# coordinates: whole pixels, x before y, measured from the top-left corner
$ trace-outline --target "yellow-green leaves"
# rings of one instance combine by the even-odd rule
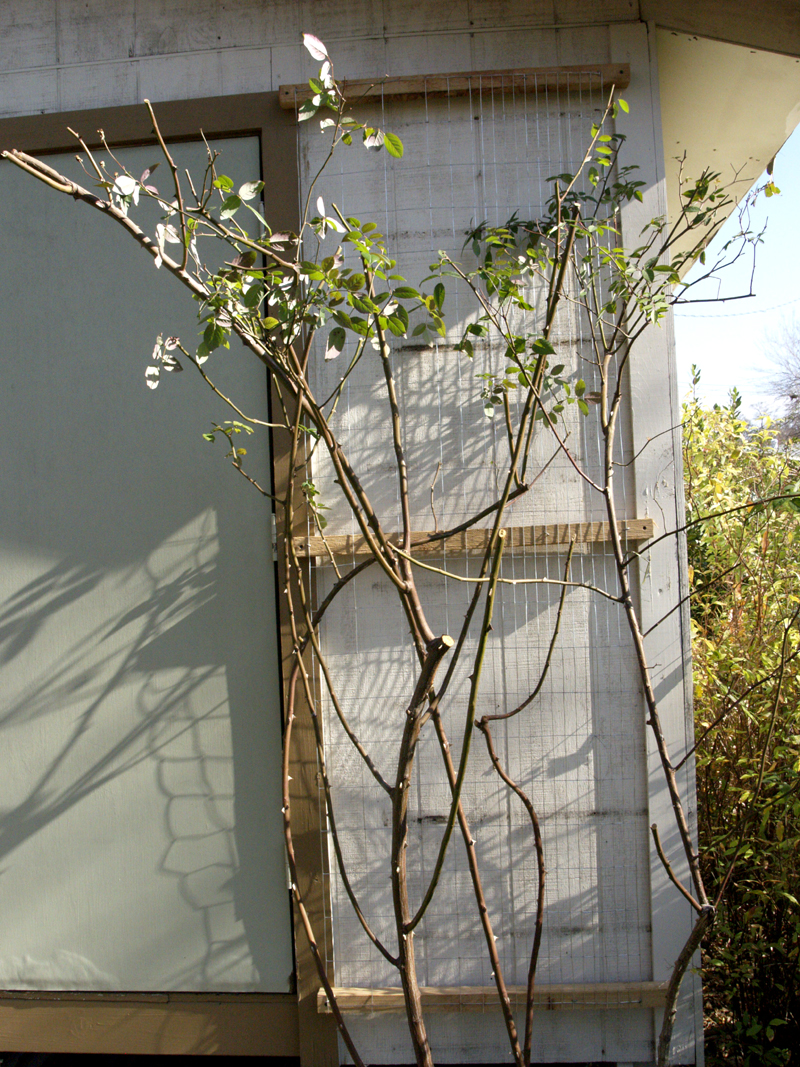
[[[389,154],[396,158],[402,158],[404,151],[404,147],[400,138],[396,135],[387,131],[384,134],[384,146]]]

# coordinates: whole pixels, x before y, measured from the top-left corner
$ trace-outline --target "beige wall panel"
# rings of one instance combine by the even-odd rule
[[[602,0],[598,3],[594,0],[554,0],[556,23],[610,24],[629,21],[637,21],[639,17],[639,0]]]
[[[385,71],[393,75],[448,73],[469,69],[475,66],[473,48],[475,42],[473,35],[462,32],[450,32],[390,37],[385,41]]]
[[[682,462],[679,437],[680,407],[670,319],[663,330],[651,330],[643,336],[630,368],[634,449],[640,455],[635,468],[637,513],[650,515],[670,531],[684,523]],[[644,633],[652,628],[645,642],[665,738],[672,761],[677,764],[691,745],[693,737],[691,677],[686,667],[691,655],[688,612],[674,609],[688,593],[683,544],[669,538],[661,542],[648,554],[648,563],[639,576],[640,611]],[[647,184],[642,203],[633,202],[623,211],[623,233],[630,245],[650,219],[667,211],[663,147],[654,132],[659,128],[659,87],[655,36],[638,27],[611,30],[615,53],[628,58],[635,73],[626,92],[631,112],[619,121],[628,138],[625,146]],[[679,949],[691,932],[694,913],[672,886],[650,843],[653,979],[667,980]],[[648,729],[648,824],[657,823],[663,845],[677,876],[688,884],[688,865],[678,836],[665,779],[652,735]],[[702,1062],[702,1019],[699,974],[690,970],[684,980],[672,1044],[674,1064]],[[697,827],[693,763],[688,761],[677,778],[690,827]],[[650,56],[649,70],[643,58]]]
[[[473,23],[471,9],[475,6],[467,0],[455,0],[443,7],[437,0],[383,0],[383,19],[385,34],[390,37],[411,33],[415,35],[426,29],[436,28],[436,32],[446,34],[454,31],[471,29]]]
[[[148,99],[153,102],[213,96],[220,92],[220,52],[197,57],[191,54],[177,54],[155,57],[139,64],[138,78],[140,99]]]
[[[765,53],[733,44],[704,39],[659,29],[656,33],[664,153],[665,157],[667,203],[672,213],[677,209],[680,160],[685,154],[684,177],[696,177],[706,166],[720,173],[722,182],[731,181],[737,172],[741,181],[735,196],[744,196],[800,121],[800,58]]]
[[[144,55],[203,52],[212,50],[220,46],[220,28],[222,20],[228,25],[236,21],[237,5],[223,15],[221,6],[211,0],[171,0],[166,4],[156,4],[145,1],[137,3],[137,12],[135,36],[135,55]]]
[[[136,28],[137,5],[129,0],[58,0],[58,62],[63,65],[82,64],[106,60],[130,58],[133,54]]]
[[[58,62],[57,29],[56,16],[57,0],[38,0],[38,3],[26,4],[5,3],[0,8],[0,38],[2,45],[0,52],[0,70],[50,65]]]
[[[63,110],[81,110],[89,108],[116,107],[139,103],[142,98],[138,76],[143,63],[136,62],[90,63],[61,68],[58,73],[59,108]],[[90,136],[93,131],[81,131]]]
[[[0,104],[2,117],[52,111],[58,110],[58,76],[55,67],[42,71],[28,71],[0,74]]]
[[[233,50],[225,50],[220,54],[219,63],[220,90],[222,95],[230,95],[238,93],[263,92],[272,91],[272,50],[267,48],[240,48]]]
[[[652,20],[660,27],[787,55],[800,56],[800,10],[795,0],[774,0],[767,11],[760,5],[755,5],[748,0],[639,0],[640,15],[643,20]]]

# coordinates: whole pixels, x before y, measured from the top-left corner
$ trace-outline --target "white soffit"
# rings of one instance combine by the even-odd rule
[[[719,171],[724,181],[740,171],[739,197],[744,196],[800,121],[800,59],[658,28],[656,34],[668,207],[671,218],[677,210],[679,159],[686,154],[685,175],[696,176],[707,166]],[[780,172],[774,176],[780,187]]]

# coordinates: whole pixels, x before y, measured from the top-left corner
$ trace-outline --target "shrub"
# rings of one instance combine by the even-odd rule
[[[800,463],[768,420],[755,429],[741,416],[739,393],[732,391],[729,406],[704,409],[695,397],[685,408],[685,468],[692,611],[700,855],[708,892],[720,897],[717,919],[704,945],[704,992],[708,1064],[783,1065],[800,1062],[800,997],[798,993],[798,964],[800,960],[800,911],[797,875],[800,847],[800,648],[797,635],[800,598],[800,506],[789,494],[797,491]],[[718,511],[724,513],[703,523],[693,521]]]

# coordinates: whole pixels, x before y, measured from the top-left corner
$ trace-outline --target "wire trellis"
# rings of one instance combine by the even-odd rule
[[[618,606],[581,589],[570,591],[549,679],[531,707],[496,731],[500,758],[532,799],[542,822],[547,873],[545,923],[537,982],[592,983],[646,980],[651,977],[646,751],[639,679],[625,623]],[[402,161],[354,147],[339,153],[313,191],[348,215],[376,222],[408,283],[419,286],[442,248],[471,268],[476,259],[464,236],[479,223],[541,217],[553,174],[577,170],[607,99],[588,73],[576,92],[532,85],[483,91],[478,74],[466,96],[424,94],[413,100],[378,99],[359,107],[359,119],[400,134],[406,148]],[[474,361],[453,348],[476,309],[465,285],[447,284],[447,337],[430,346],[394,337],[392,358],[404,423],[414,530],[447,529],[494,500],[507,446],[502,420],[484,415],[481,375],[496,371],[504,353],[493,345],[476,346]],[[412,642],[391,586],[372,567],[348,585],[326,617],[321,642],[342,703],[386,779],[392,781],[405,703],[416,674]],[[525,984],[535,922],[537,873],[529,820],[522,806],[493,773],[480,738],[475,738],[463,800],[472,826],[506,980],[511,985]],[[321,693],[336,818],[352,885],[373,928],[391,946],[395,937],[389,871],[392,808],[350,743]],[[554,586],[510,585],[498,590],[494,627],[485,663],[480,714],[507,711],[524,700],[536,683],[555,622],[559,591]],[[438,892],[415,937],[420,982],[427,986],[489,986],[492,978],[462,844],[455,835]],[[335,426],[387,530],[400,530],[400,507],[380,367],[366,355],[344,385]],[[603,500],[589,491],[546,433],[532,452],[533,471],[542,471],[532,491],[515,502],[507,521],[516,525],[604,519]],[[451,796],[434,736],[421,742],[411,805],[410,892],[419,901],[434,864]],[[336,985],[374,988],[397,984],[397,974],[366,940],[333,868],[330,895]],[[436,1016],[429,1029],[441,1063],[470,1049],[478,1062],[503,1046],[497,1011],[490,1018]],[[627,1012],[624,1017],[586,1012],[583,1025],[596,1028],[610,1057],[644,1061],[652,1054],[649,1014]],[[588,331],[576,304],[563,303],[553,336],[558,361],[593,388]],[[446,634],[459,627],[469,598],[465,584],[424,573],[418,583],[434,629]],[[570,448],[591,475],[599,472],[602,453],[599,426],[569,407],[564,415]],[[509,549],[502,564],[505,578],[563,577],[565,553]],[[572,561],[575,580],[617,591],[611,550],[600,544],[578,548]],[[313,479],[325,506],[329,533],[357,533],[322,457],[315,457]],[[375,1018],[359,1034],[370,1062],[395,1062],[405,1029]],[[449,692],[444,713],[457,761],[468,690],[469,656]],[[326,140],[308,123],[299,127],[300,188],[302,197],[326,152]],[[346,348],[336,361],[314,360],[316,396],[327,396],[353,354]],[[631,467],[619,466],[618,513],[634,518]],[[475,564],[444,547],[436,565],[462,576],[475,572]],[[536,1023],[540,1059],[556,1031],[551,1017]],[[336,575],[322,561],[316,569],[316,595],[324,596]],[[632,459],[626,423],[617,456],[622,464]]]

